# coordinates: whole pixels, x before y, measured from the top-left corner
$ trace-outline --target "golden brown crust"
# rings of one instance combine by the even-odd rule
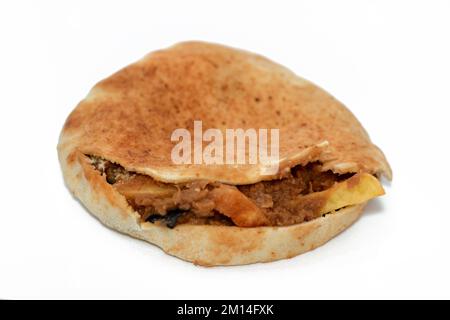
[[[281,165],[318,160],[323,161],[325,170],[331,169],[338,173],[363,171],[391,178],[391,171],[383,154],[370,140],[366,132],[351,112],[330,95],[313,84],[296,76],[285,68],[261,56],[223,46],[200,42],[188,42],[176,45],[170,48],[152,53],[97,84],[85,100],[81,102],[68,118],[62,133],[63,141],[71,140],[72,148],[88,154],[98,155],[118,163],[130,170],[148,174],[161,181],[174,182],[196,180],[200,178],[238,184],[253,183],[263,179],[257,166],[253,165],[235,167],[227,166],[189,166],[173,165],[170,155],[173,145],[170,140],[171,134],[176,127],[192,129],[194,120],[203,120],[203,130],[210,128],[280,128],[280,153]],[[312,147],[320,145],[320,154]]]
[[[89,163],[84,154],[96,155],[120,164],[128,170],[150,175],[157,180],[168,182],[180,182],[201,179],[239,184],[252,183],[265,179],[257,166],[240,166],[236,168],[224,166],[174,166],[169,158],[173,144],[169,142],[172,131],[177,128],[192,128],[194,120],[203,120],[203,128],[280,128],[280,168],[320,160],[325,168],[340,173],[361,171],[391,177],[391,170],[382,152],[373,144],[355,117],[339,102],[327,93],[311,83],[296,76],[288,70],[260,56],[222,46],[198,42],[187,42],[149,55],[97,84],[67,119],[60,137],[58,152],[67,186],[100,221],[114,229],[155,244],[170,254],[201,265],[231,265],[270,261],[292,257],[321,245],[350,225],[361,214],[364,204],[349,207],[309,222],[287,227],[268,227],[244,228],[225,226],[181,225],[173,229],[146,223],[141,225],[139,215],[130,207],[125,199]]]

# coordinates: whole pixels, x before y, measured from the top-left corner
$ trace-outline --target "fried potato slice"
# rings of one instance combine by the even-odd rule
[[[326,202],[325,206],[321,209],[321,213],[325,213],[342,208],[346,206],[353,205],[365,202],[371,199],[385,194],[384,190],[379,180],[371,174],[365,173],[361,174],[358,174],[342,182],[337,184],[325,192],[329,192],[329,197]]]
[[[342,208],[348,206],[362,203],[385,193],[380,181],[372,175],[367,173],[363,173],[357,174],[348,179],[338,183],[326,190],[297,197],[290,205],[295,205],[300,209],[313,207],[315,212],[316,217]]]
[[[146,176],[140,175],[136,175],[129,179],[120,181],[113,186],[123,195],[128,198],[136,198],[140,196],[165,197],[173,195],[178,189],[174,186],[157,182],[151,178]]]
[[[224,215],[229,217],[237,226],[244,227],[254,227],[268,225],[269,222],[267,218],[254,202],[253,202],[237,189],[236,187],[227,185],[220,185],[219,187],[212,190],[211,192],[211,196],[214,201],[216,206],[215,209]]]

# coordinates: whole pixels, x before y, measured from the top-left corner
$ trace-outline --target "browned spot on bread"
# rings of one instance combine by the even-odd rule
[[[67,157],[67,164],[70,165],[74,165],[74,164],[77,159],[77,151],[74,151],[70,153]]]
[[[217,256],[220,256],[224,249],[241,253],[255,251],[261,244],[261,239],[263,239],[265,232],[254,232],[254,236],[250,238],[248,237],[242,238],[243,231],[235,227],[236,232],[232,233],[229,232],[224,229],[222,229],[217,232],[210,234],[209,240],[217,246]]]
[[[316,230],[319,226],[318,224],[308,223],[307,223],[303,225],[301,229],[297,229],[295,228],[291,230],[292,236],[295,239],[299,240],[302,246],[306,243],[304,241],[306,237],[307,237]]]
[[[223,264],[223,262],[221,263],[213,264],[207,260],[201,259],[195,259],[197,260],[193,260],[193,264],[197,266],[208,267],[213,267],[215,265],[219,265]]]

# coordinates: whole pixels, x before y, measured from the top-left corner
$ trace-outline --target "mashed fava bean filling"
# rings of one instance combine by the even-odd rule
[[[170,228],[180,224],[222,225],[247,227],[264,226],[285,226],[300,223],[314,219],[322,215],[320,211],[327,199],[320,191],[327,190],[336,183],[350,178],[353,174],[338,175],[330,171],[321,171],[321,164],[317,162],[293,167],[288,174],[277,180],[264,181],[252,184],[235,186],[204,180],[181,184],[169,184],[159,182],[148,176],[128,171],[119,165],[95,156],[89,156],[92,164],[118,192],[124,195],[131,207],[139,213],[143,221],[154,223],[163,224]],[[318,192],[317,197],[305,196]]]

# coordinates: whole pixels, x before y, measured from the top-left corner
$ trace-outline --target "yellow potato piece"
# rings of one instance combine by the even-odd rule
[[[378,179],[372,175],[367,173],[360,174],[357,174],[350,178],[342,182],[336,184],[329,189],[320,193],[326,193],[327,199],[324,206],[320,209],[320,213],[323,214],[342,208],[346,206],[353,205],[365,202],[371,199],[384,194],[384,190]]]
[[[150,196],[159,197],[170,196],[177,191],[176,187],[156,182],[152,178],[144,176],[135,176],[128,180],[121,181],[114,185],[119,192],[128,198],[135,198],[139,196]]]
[[[235,186],[222,185],[211,192],[211,195],[214,200],[216,205],[215,209],[224,215],[229,217],[238,227],[252,227],[268,225],[269,221],[268,220],[255,203],[254,203],[236,188]]]

